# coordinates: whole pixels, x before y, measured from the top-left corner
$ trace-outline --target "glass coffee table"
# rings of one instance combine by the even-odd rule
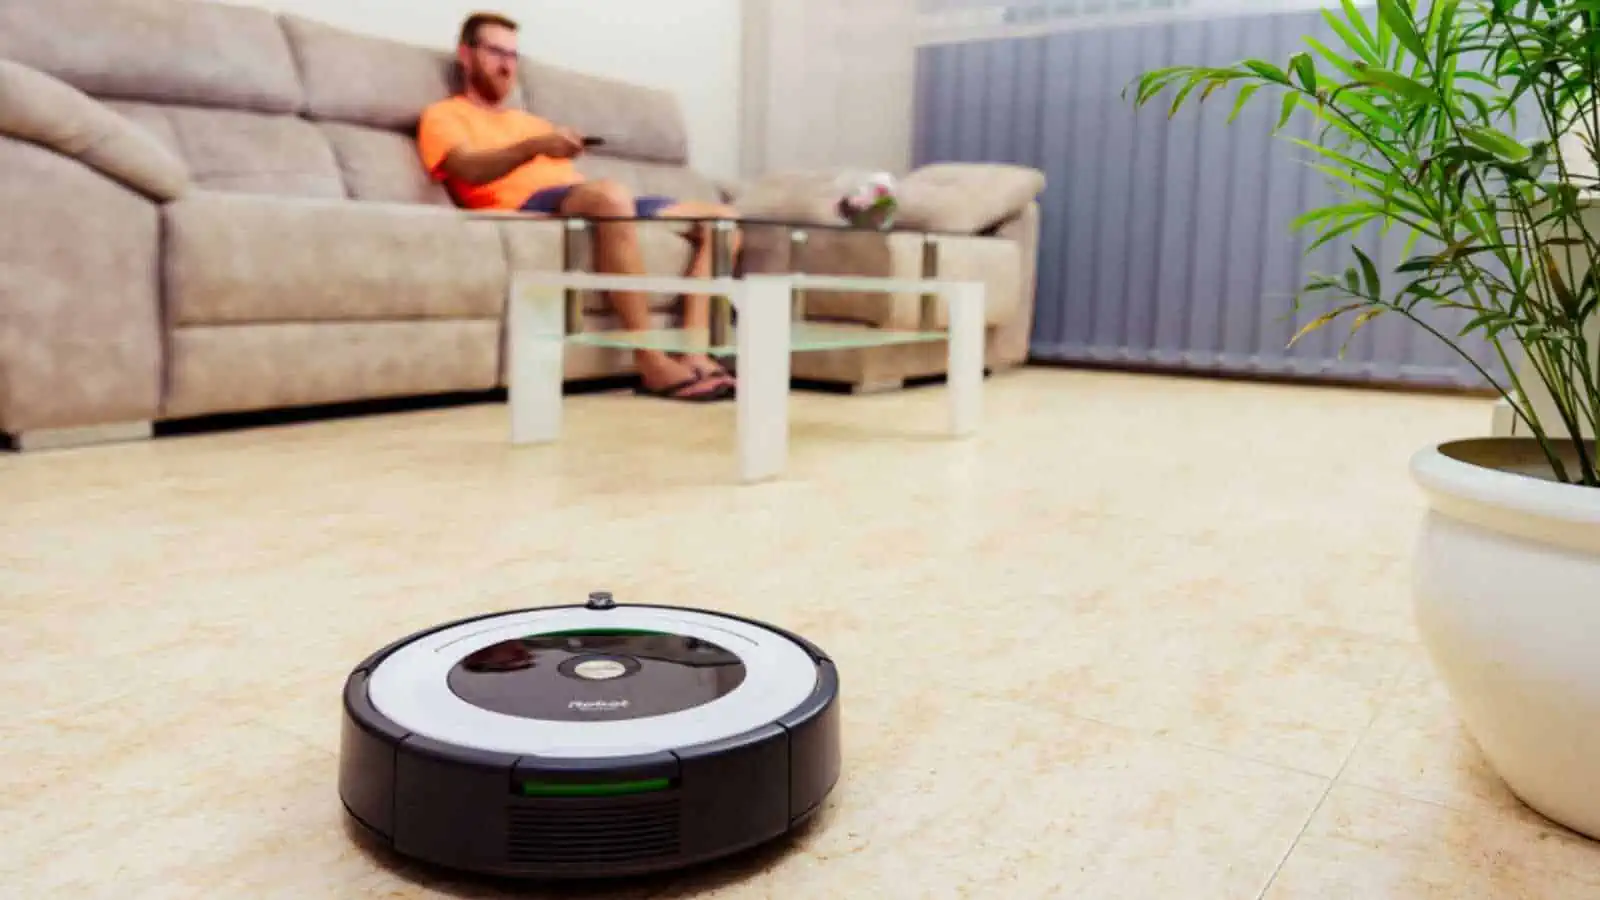
[[[791,354],[945,341],[948,349],[949,434],[960,438],[976,431],[981,415],[985,339],[984,284],[935,278],[902,278],[813,275],[793,272],[736,276],[729,273],[726,237],[735,229],[755,225],[807,231],[818,226],[756,221],[708,220],[714,232],[713,275],[707,278],[600,274],[574,271],[513,271],[508,306],[509,398],[512,444],[550,443],[560,437],[563,400],[565,347],[575,345],[737,358],[737,461],[739,479],[751,483],[781,476],[788,460]],[[709,329],[585,330],[580,297],[590,291],[635,291],[653,294],[709,294],[714,305]],[[924,304],[916,328],[888,328],[806,321],[803,300],[808,294],[830,291],[921,295]],[[934,328],[936,304],[942,300],[947,308],[946,327]]]

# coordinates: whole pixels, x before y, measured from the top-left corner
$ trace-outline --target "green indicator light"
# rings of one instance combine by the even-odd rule
[[[547,797],[584,797],[613,796],[665,791],[673,785],[670,778],[659,778],[633,781],[589,784],[567,784],[536,782],[523,782],[519,784],[520,791],[524,796]]]

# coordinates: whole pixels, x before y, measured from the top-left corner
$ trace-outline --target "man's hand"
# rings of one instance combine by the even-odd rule
[[[560,159],[576,157],[584,152],[584,146],[581,134],[570,128],[560,127],[551,133],[530,139],[526,145],[531,157],[543,156]]]
[[[460,148],[450,151],[443,160],[442,169],[448,176],[475,185],[485,184],[502,178],[521,166],[541,156],[552,158],[572,158],[582,154],[585,150],[581,134],[571,128],[559,128],[552,132],[525,140],[496,150],[470,151]]]

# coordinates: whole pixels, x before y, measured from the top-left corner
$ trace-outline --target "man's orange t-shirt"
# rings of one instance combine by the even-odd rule
[[[447,153],[458,147],[474,151],[497,149],[554,131],[553,125],[541,118],[516,109],[490,109],[459,95],[430,105],[421,116],[418,132],[418,149],[423,165],[431,177],[445,184],[460,204],[471,209],[518,210],[534,193],[547,188],[577,183],[583,180],[569,159],[537,158],[495,181],[481,185],[472,185],[448,178],[440,168]]]

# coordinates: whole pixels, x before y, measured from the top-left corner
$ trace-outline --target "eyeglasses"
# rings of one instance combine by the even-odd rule
[[[495,58],[505,61],[514,62],[518,59],[518,52],[514,49],[510,49],[486,43],[475,43],[473,48],[485,51]]]

